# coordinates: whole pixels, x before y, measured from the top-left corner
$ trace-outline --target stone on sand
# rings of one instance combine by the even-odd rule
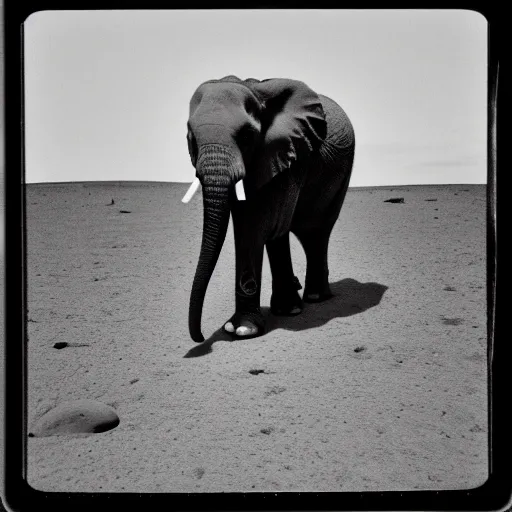
[[[31,437],[39,437],[70,434],[84,433],[88,434],[104,432],[114,428],[119,424],[119,417],[113,409],[105,404],[92,399],[80,399],[78,400],[64,402],[49,411],[37,420],[31,433]]]

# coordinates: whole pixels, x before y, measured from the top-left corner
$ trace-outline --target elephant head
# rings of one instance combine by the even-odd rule
[[[318,96],[302,82],[284,79],[272,79],[260,81],[253,79],[243,81],[233,76],[202,83],[193,95],[190,104],[187,140],[191,161],[196,170],[196,178],[184,200],[188,201],[200,182],[203,192],[203,231],[201,249],[191,292],[189,312],[189,329],[192,339],[197,342],[202,342],[201,323],[202,309],[208,284],[218,259],[226,234],[229,221],[231,200],[244,199],[244,190],[247,197],[247,203],[257,199],[258,191],[269,184],[274,176],[290,168],[294,161],[301,161],[319,148],[326,135],[326,125],[324,113]]]

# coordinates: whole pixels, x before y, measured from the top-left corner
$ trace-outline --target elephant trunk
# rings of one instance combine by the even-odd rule
[[[218,153],[198,158],[198,175],[202,176],[203,194],[203,231],[201,249],[191,292],[189,310],[189,331],[193,340],[198,343],[204,341],[201,329],[202,312],[206,291],[223,245],[229,224],[230,208],[230,194],[234,179],[236,179],[231,158],[221,157]]]

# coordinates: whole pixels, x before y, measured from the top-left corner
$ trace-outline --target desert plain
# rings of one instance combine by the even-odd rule
[[[265,255],[261,301],[267,320],[266,335],[250,340],[234,339],[221,328],[234,311],[234,245],[231,226],[207,293],[203,316],[204,344],[196,345],[188,335],[188,300],[200,246],[202,226],[202,200],[199,192],[188,205],[180,203],[188,184],[143,182],[79,182],[26,185],[26,208],[28,328],[28,432],[46,412],[67,401],[91,399],[110,406],[120,418],[119,426],[103,433],[54,435],[27,438],[28,483],[38,490],[69,492],[132,492],[391,491],[465,489],[481,486],[488,478],[488,425],[486,263],[486,185],[450,185],[350,188],[329,247],[330,281],[335,297],[321,304],[307,304],[302,314],[294,318],[273,317],[268,310],[272,282]],[[305,257],[297,240],[291,237],[295,273],[304,284]],[[385,202],[393,198],[403,198],[403,202]]]

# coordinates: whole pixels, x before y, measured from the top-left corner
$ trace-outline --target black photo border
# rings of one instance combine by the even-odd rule
[[[509,336],[505,335],[506,267],[510,259],[504,256],[506,241],[506,185],[504,177],[508,170],[506,121],[509,113],[507,96],[512,89],[508,80],[507,9],[483,3],[479,5],[460,2],[430,4],[410,3],[406,6],[395,3],[380,5],[354,2],[338,3],[321,0],[306,2],[253,1],[234,3],[226,0],[207,3],[180,0],[176,2],[113,0],[78,0],[73,2],[58,0],[4,0],[5,64],[5,235],[5,362],[4,488],[2,499],[8,510],[39,510],[44,507],[50,510],[108,510],[132,506],[145,510],[364,510],[506,510],[510,508],[512,489],[512,465],[510,458],[509,390],[512,375],[509,356]],[[194,9],[247,8],[269,9],[282,8],[397,9],[460,9],[477,11],[487,19],[489,33],[488,98],[487,296],[488,302],[489,446],[490,477],[481,487],[467,490],[383,492],[213,493],[168,493],[50,493],[33,489],[26,481],[26,315],[26,282],[24,224],[23,119],[23,22],[31,14],[40,10],[139,9]]]

